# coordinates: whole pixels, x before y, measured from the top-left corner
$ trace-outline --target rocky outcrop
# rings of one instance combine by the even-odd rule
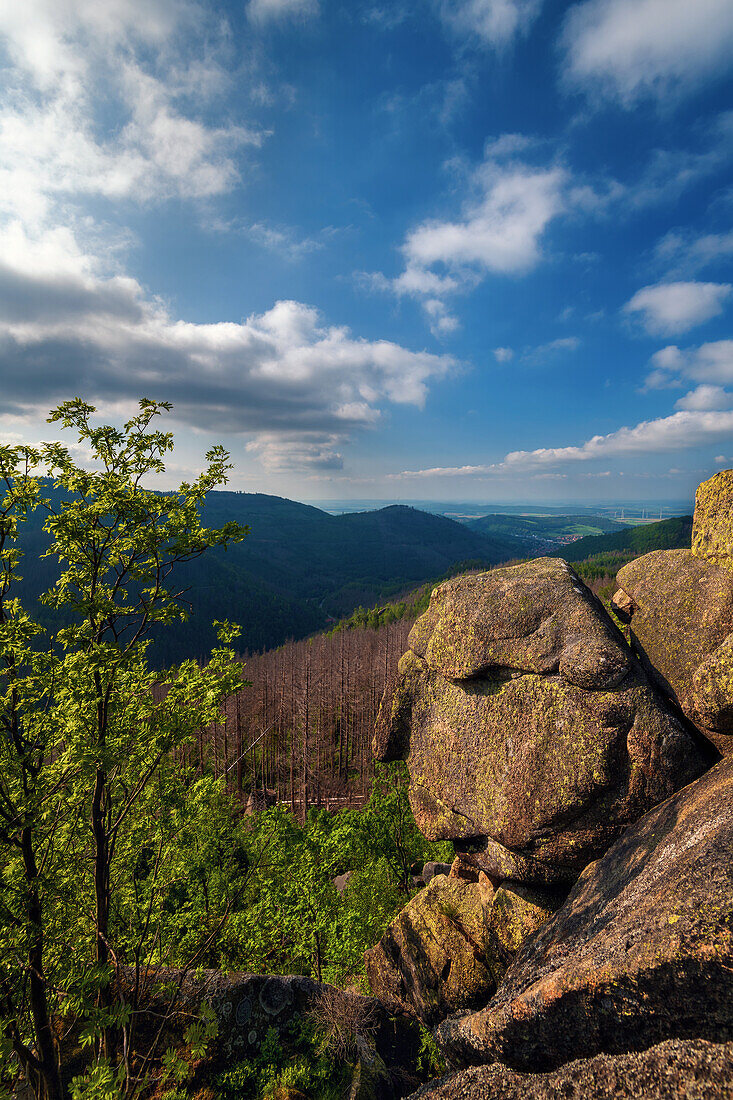
[[[476,883],[442,875],[433,878],[427,888],[413,898],[392,923],[378,945],[365,953],[366,973],[373,993],[393,1011],[406,1011],[428,1025],[434,1025],[451,1013],[484,1004],[493,993],[523,941],[545,922],[558,907],[560,899],[553,893],[506,881],[496,892],[487,877],[481,873]]]
[[[572,882],[588,862],[603,853],[629,824],[702,771],[705,762],[684,725],[670,712],[653,688],[599,602],[560,558],[540,560],[448,581],[434,590],[428,611],[415,623],[409,639],[410,651],[400,660],[398,688],[383,700],[374,746],[378,759],[407,758],[411,779],[410,800],[419,828],[430,839],[453,838],[468,863],[485,872],[496,884],[505,878],[541,885]]]
[[[724,755],[733,749],[733,471],[723,471],[698,488],[693,529],[692,550],[655,551],[624,566],[617,575],[619,589],[612,600],[620,616],[631,623],[632,643],[658,685],[668,694],[703,735]]]
[[[347,888],[354,874],[352,870],[335,877],[332,881],[335,888],[339,895],[343,894]]]
[[[450,865],[433,861],[429,861],[422,866],[421,877],[426,886],[436,875],[449,875],[451,869]]]
[[[543,890],[507,880],[494,892],[489,910],[486,915],[486,950],[489,969],[497,984],[501,982],[509,966],[523,943],[549,919],[559,906],[560,900],[557,895]]]
[[[427,1084],[411,1095],[410,1100],[557,1100],[681,1100],[731,1100],[733,1096],[733,1043],[715,1044],[700,1040],[668,1040],[641,1053],[618,1055],[604,1055],[572,1061],[556,1071],[545,1074],[520,1074],[498,1064],[469,1069]]]
[[[366,973],[372,991],[392,1012],[407,1011],[428,1025],[433,1025],[454,1011],[483,1005],[495,990],[496,982],[489,968],[485,952],[485,903],[490,901],[494,889],[440,875],[433,878],[427,887],[414,897],[396,917],[379,943],[365,954]]]
[[[454,1066],[500,1061],[520,1070],[552,1069],[576,1057],[644,1049],[668,1038],[701,1038],[719,1042],[733,1040],[733,758],[727,758],[684,790],[677,793],[628,830],[600,860],[587,867],[562,908],[521,949],[493,999],[482,1011],[446,1020],[438,1030],[439,1043]]]

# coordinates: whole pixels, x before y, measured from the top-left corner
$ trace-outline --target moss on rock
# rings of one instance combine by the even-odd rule
[[[719,472],[710,479],[700,484],[697,490],[692,535],[692,552],[697,557],[733,572],[733,470],[729,469]]]

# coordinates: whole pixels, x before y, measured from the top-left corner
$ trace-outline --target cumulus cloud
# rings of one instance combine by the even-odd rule
[[[120,250],[127,244],[124,231],[111,231],[88,215],[90,200],[101,198],[153,204],[173,197],[194,200],[220,195],[237,181],[240,166],[235,150],[262,137],[238,125],[211,126],[207,108],[228,80],[216,57],[227,48],[220,22],[193,0],[73,0],[29,0],[23,5],[0,5],[0,39],[14,75],[0,110],[0,355],[3,365],[4,417],[31,416],[68,397],[70,384],[103,409],[124,412],[141,394],[172,400],[181,424],[248,436],[250,452],[271,469],[335,470],[343,461],[342,448],[355,433],[374,426],[387,403],[423,404],[430,383],[457,367],[453,358],[409,350],[388,340],[360,340],[347,329],[326,324],[316,310],[299,302],[282,301],[242,322],[199,324],[180,319],[121,267]],[[280,228],[256,223],[245,230],[265,246],[295,253],[317,246]],[[259,4],[262,15],[293,14],[305,6],[272,1]]]
[[[250,20],[256,23],[262,23],[296,17],[306,17],[318,14],[319,9],[318,0],[250,0],[247,6],[247,13]]]
[[[730,408],[733,403],[733,395],[729,393],[720,386],[707,384],[701,384],[678,400],[675,404],[676,409],[703,411],[717,410]]]
[[[99,274],[96,262],[68,238],[51,238],[44,247],[24,249],[16,226],[11,234],[0,234],[0,354],[3,364],[3,400],[6,413],[24,414],[43,410],[68,396],[70,378],[89,400],[108,405],[132,401],[142,394],[173,400],[178,420],[194,427],[254,435],[254,451],[276,468],[284,467],[285,457],[308,468],[340,462],[337,444],[375,423],[385,402],[423,405],[430,382],[447,374],[457,365],[451,357],[411,351],[390,341],[358,339],[345,328],[325,325],[317,311],[299,302],[283,301],[241,323],[195,324],[174,318],[162,302],[149,298],[135,279]]]
[[[733,57],[733,7],[728,0],[698,0],[693,4],[686,0],[587,0],[569,9],[563,30],[564,74],[569,82],[618,101],[628,108],[645,96],[665,97],[676,91],[687,89],[724,72]]]
[[[639,314],[646,329],[651,335],[671,335],[684,332],[720,314],[733,289],[729,284],[694,282],[671,282],[647,286],[638,291],[624,307],[624,312]]]
[[[526,33],[539,13],[543,0],[439,0],[439,12],[444,23],[454,32],[461,36],[472,38],[488,46],[498,49],[504,48],[518,35]]]
[[[94,0],[60,3],[50,0],[30,0],[23,4],[0,4],[0,39],[13,68],[0,111],[0,214],[22,218],[26,225],[45,225],[63,205],[83,197],[130,198],[136,201],[163,200],[170,197],[200,198],[219,194],[231,188],[239,176],[235,152],[240,145],[261,142],[262,134],[241,125],[210,126],[201,111],[228,81],[213,44],[222,36],[217,24],[194,2],[177,4],[172,0],[108,0],[103,5]]]
[[[497,362],[503,363],[511,361],[514,356],[514,350],[510,347],[496,347],[493,353]]]
[[[568,173],[561,166],[535,167],[517,158],[528,146],[528,138],[510,133],[488,146],[483,161],[470,175],[467,189],[470,194],[457,218],[426,220],[408,233],[401,247],[405,268],[395,279],[388,279],[380,274],[372,277],[372,285],[420,300],[435,332],[449,331],[456,323],[445,304],[446,298],[471,288],[488,275],[521,276],[536,267],[543,258],[543,237],[549,225],[565,208]]]

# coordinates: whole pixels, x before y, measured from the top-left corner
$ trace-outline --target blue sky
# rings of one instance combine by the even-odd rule
[[[224,441],[235,463],[231,486],[307,499],[359,498],[469,500],[680,499],[719,467],[733,464],[733,100],[733,3],[725,0],[392,0],[246,0],[231,4],[158,0],[7,0],[0,7],[0,428],[8,441],[49,438],[43,416],[58,401],[80,393],[112,421],[124,417],[140,395],[172,400],[178,445],[169,481],[191,475],[211,441]]]

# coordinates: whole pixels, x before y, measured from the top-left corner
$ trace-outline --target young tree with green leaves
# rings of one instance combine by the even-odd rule
[[[131,876],[129,864],[140,855],[139,816],[142,809],[150,824],[149,863],[160,871],[180,823],[170,809],[177,776],[170,754],[201,726],[220,719],[222,701],[241,684],[241,668],[230,646],[237,630],[222,623],[219,645],[205,669],[188,660],[166,675],[165,691],[155,690],[158,676],[147,669],[145,653],[152,631],[186,618],[185,592],[175,586],[175,567],[211,549],[242,540],[248,530],[232,522],[216,530],[201,526],[200,511],[208,492],[227,481],[228,455],[219,445],[208,452],[204,473],[170,493],[156,493],[145,486],[146,478],[165,472],[164,458],[173,448],[172,434],[154,429],[155,418],[172,407],[166,402],[140,401],[140,411],[121,428],[92,425],[93,407],[78,399],[57,407],[48,420],[74,430],[90,457],[90,470],[80,467],[61,443],[0,448],[0,474],[5,490],[0,510],[0,1007],[0,1071],[14,1057],[40,1100],[62,1100],[64,1089],[58,1051],[59,1020],[71,1016],[84,1041],[96,1045],[96,1062],[107,1067],[121,1091],[132,1088],[129,1054],[130,1005],[116,992],[122,967],[135,968],[161,950],[159,919],[165,899],[156,875]],[[49,542],[46,554],[58,562],[58,580],[42,598],[58,627],[45,631],[14,595],[20,575],[23,524],[34,509],[43,509]],[[131,890],[138,919],[115,919],[116,890]],[[60,507],[44,495],[44,473],[63,497]],[[203,938],[215,930],[221,907]]]

